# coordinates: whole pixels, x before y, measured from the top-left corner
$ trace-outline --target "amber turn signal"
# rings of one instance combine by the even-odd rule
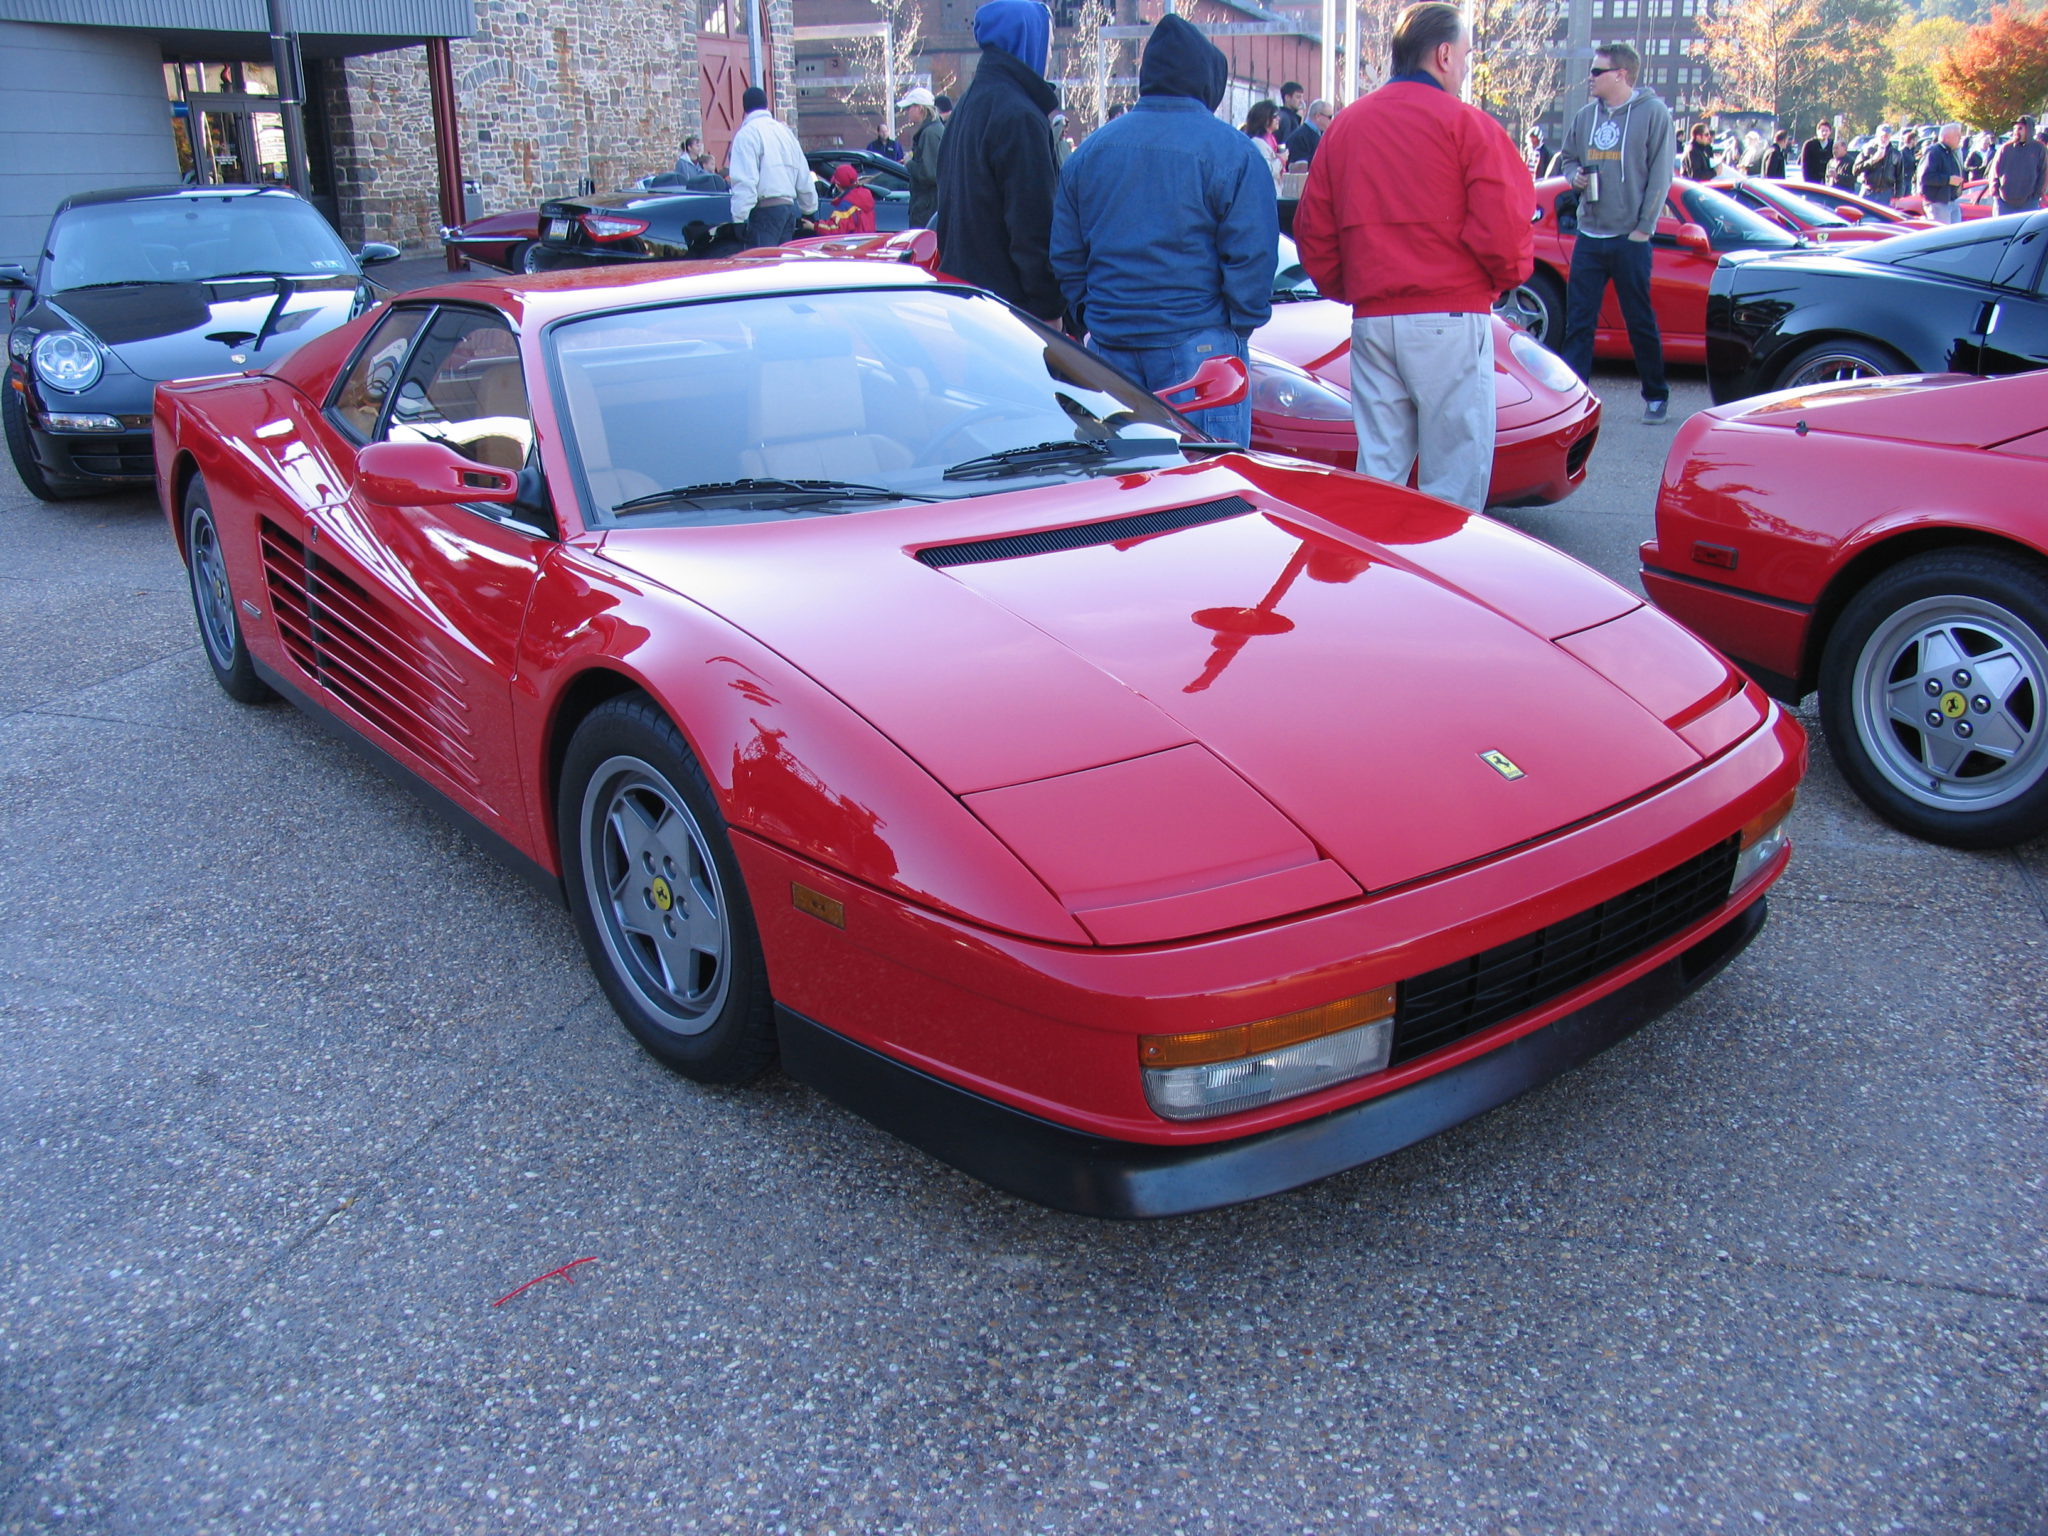
[[[1201,1065],[1265,1054],[1391,1017],[1395,1008],[1395,989],[1391,984],[1348,999],[1217,1031],[1139,1037],[1139,1053],[1144,1068],[1160,1068]]]
[[[1790,814],[1796,799],[1797,787],[1787,792],[1769,808],[1746,823],[1741,832],[1740,847],[1747,850],[1775,828]]]

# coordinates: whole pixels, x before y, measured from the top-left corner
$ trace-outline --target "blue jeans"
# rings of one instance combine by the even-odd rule
[[[1628,333],[1645,401],[1667,400],[1669,394],[1658,327],[1650,296],[1652,257],[1650,243],[1621,236],[1594,239],[1582,235],[1575,241],[1567,291],[1563,359],[1582,380],[1590,380],[1599,314],[1606,287],[1612,281]]]
[[[1247,358],[1247,342],[1226,327],[1196,329],[1177,342],[1167,346],[1128,348],[1106,344],[1091,335],[1087,347],[1150,392],[1189,380],[1205,360],[1221,355],[1233,355],[1242,361]],[[1245,398],[1235,405],[1187,413],[1188,419],[1207,434],[1220,440],[1248,446],[1252,414],[1248,390]]]
[[[751,247],[764,247],[780,245],[788,241],[795,233],[799,212],[793,202],[770,206],[757,205],[751,210],[746,223],[747,239]]]
[[[2036,211],[2041,205],[2039,198],[2029,202],[2008,202],[2002,199],[1994,198],[1997,215]]]

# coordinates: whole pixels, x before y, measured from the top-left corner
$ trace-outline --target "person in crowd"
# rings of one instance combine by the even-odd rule
[[[2032,116],[2021,116],[2014,123],[2010,139],[1999,148],[1989,167],[1993,194],[1998,214],[2033,211],[2041,208],[2045,177],[2048,178],[2048,148],[2034,138],[2035,121]]]
[[[1549,175],[1556,154],[1547,145],[1541,126],[1532,126],[1527,132],[1523,158],[1534,179],[1541,180]]]
[[[1333,108],[1328,101],[1319,98],[1309,103],[1303,123],[1286,140],[1283,146],[1287,169],[1304,169],[1311,164],[1323,134],[1327,131],[1333,116]]]
[[[1964,163],[1966,180],[1984,179],[1990,160],[1991,151],[1988,134],[1982,131],[1967,136]]]
[[[1814,136],[1805,142],[1801,151],[1801,167],[1803,179],[1810,184],[1822,185],[1827,182],[1831,162],[1834,157],[1833,124],[1824,117],[1816,126]]]
[[[1888,124],[1880,124],[1873,139],[1856,159],[1855,169],[1864,197],[1889,207],[1901,186],[1901,156],[1892,138],[1892,127]]]
[[[1304,122],[1304,109],[1305,87],[1298,82],[1288,81],[1282,86],[1274,127],[1275,138],[1283,145]]]
[[[834,169],[832,176],[833,197],[829,206],[820,208],[815,221],[815,232],[820,235],[874,233],[875,229],[874,199],[871,190],[859,184],[857,167],[850,163],[842,163]]]
[[[1063,166],[1075,147],[1074,141],[1069,131],[1068,120],[1064,111],[1056,110],[1050,114],[1049,120],[1054,139],[1057,165]]]
[[[1712,181],[1718,170],[1711,126],[1704,121],[1693,125],[1684,163],[1684,174],[1694,181]]]
[[[1560,156],[1559,170],[1580,190],[1578,224],[1567,288],[1563,358],[1582,379],[1590,379],[1596,325],[1606,289],[1612,282],[1626,324],[1645,402],[1642,420],[1653,425],[1667,422],[1669,391],[1658,324],[1650,298],[1651,239],[1673,178],[1672,129],[1668,108],[1654,91],[1635,84],[1641,58],[1631,46],[1617,43],[1595,49],[1589,87],[1592,99],[1573,117]]]
[[[1856,190],[1855,153],[1846,141],[1837,145],[1835,155],[1830,164],[1828,184],[1839,189],[1852,192]]]
[[[1765,142],[1761,134],[1754,130],[1750,130],[1742,137],[1734,169],[1744,175],[1761,175],[1763,167],[1765,154]]]
[[[1228,58],[1184,17],[1169,13],[1155,26],[1140,58],[1139,101],[1133,110],[1092,134],[1079,146],[1061,173],[1054,213],[1051,256],[1071,315],[1085,316],[1089,347],[1149,390],[1184,382],[1210,357],[1246,357],[1249,334],[1269,319],[1278,248],[1277,208],[1270,173],[1253,143],[1214,115],[1229,83]],[[1249,441],[1251,410],[1248,398],[1190,417],[1213,437],[1242,444]]]
[[[936,224],[942,270],[960,279],[988,289],[1029,313],[1057,324],[1064,311],[1047,252],[1058,167],[1049,115],[1058,105],[1055,90],[1043,77],[1052,39],[1052,12],[1037,0],[986,0],[974,14],[974,33],[981,50],[977,70],[948,127],[945,150],[940,159]]]
[[[1785,179],[1787,172],[1789,159],[1792,151],[1790,130],[1780,129],[1774,135],[1765,156],[1763,174],[1768,179]]]
[[[815,213],[818,203],[815,179],[793,132],[768,112],[766,92],[757,86],[748,86],[742,96],[744,118],[731,143],[729,171],[733,223],[744,225],[750,245],[759,247],[783,244],[794,234],[798,219]]]
[[[1920,145],[1916,135],[1908,125],[1899,134],[1897,141],[1900,156],[1899,165],[1899,176],[1896,195],[1903,195],[1916,184],[1919,167]]]
[[[943,123],[949,123],[953,110],[953,103],[951,97],[945,94],[940,94],[935,97],[935,107],[939,120]]]
[[[696,134],[683,138],[673,172],[678,176],[691,177],[706,167],[709,158],[703,151],[701,140]]]
[[[886,125],[881,119],[875,119],[874,124],[876,131],[875,137],[865,146],[869,152],[883,155],[900,163],[903,158],[903,150],[899,140],[890,136]]]
[[[1285,168],[1285,154],[1275,134],[1275,126],[1278,116],[1278,105],[1269,98],[1252,103],[1241,130],[1260,152],[1273,178],[1276,187]]]
[[[1475,510],[1483,507],[1492,469],[1495,426],[1492,306],[1495,296],[1526,281],[1533,271],[1533,180],[1509,136],[1492,117],[1461,99],[1474,52],[1469,24],[1457,6],[1425,0],[1404,9],[1393,29],[1390,79],[1337,114],[1310,169],[1293,228],[1301,260],[1323,294],[1352,305],[1351,393],[1361,472],[1401,484],[1415,465],[1421,490]],[[1662,122],[1668,167],[1670,125]]]
[[[906,165],[910,188],[908,222],[911,227],[929,227],[936,212],[939,153],[946,127],[937,114],[936,100],[928,88],[916,87],[907,92],[897,105],[911,143]]]
[[[1954,224],[1961,220],[1960,190],[1965,179],[1959,154],[1962,132],[1961,124],[1952,122],[1942,126],[1937,142],[1929,149],[1919,175],[1919,185],[1927,218],[1939,223]]]

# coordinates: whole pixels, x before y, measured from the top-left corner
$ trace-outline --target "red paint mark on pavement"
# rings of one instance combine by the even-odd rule
[[[561,1276],[574,1280],[569,1272],[579,1265],[596,1261],[594,1255],[577,1259],[528,1281],[491,1304],[493,1308],[501,1306],[526,1290],[548,1279]]]

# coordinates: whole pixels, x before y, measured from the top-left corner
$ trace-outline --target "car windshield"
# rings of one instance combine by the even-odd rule
[[[1803,242],[1724,194],[1702,186],[1690,186],[1684,189],[1682,199],[1690,219],[1704,228],[1714,249],[1796,249]]]
[[[47,292],[121,283],[198,282],[231,274],[272,273],[293,276],[358,276],[356,259],[312,205],[286,193],[244,193],[189,195],[81,205],[63,211],[53,223],[44,260]]]
[[[1770,190],[1756,194],[1809,226],[1827,228],[1850,228],[1850,223],[1831,210],[1805,197],[1773,186]]]
[[[1040,481],[1182,461],[1187,451],[1214,451],[1185,420],[1081,348],[985,295],[937,287],[763,296],[596,315],[559,323],[548,332],[553,369],[594,521],[740,522],[853,512],[889,503],[877,490],[948,500]],[[861,487],[836,499],[819,484]],[[809,481],[801,494],[778,488]],[[663,503],[659,492],[689,491]]]

